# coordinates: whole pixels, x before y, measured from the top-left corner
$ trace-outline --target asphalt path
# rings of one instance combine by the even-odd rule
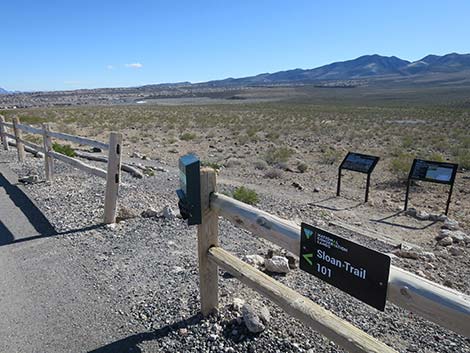
[[[115,352],[136,351],[124,344],[121,348],[118,341],[130,335],[125,323],[113,307],[112,298],[106,297],[93,280],[89,270],[81,263],[79,255],[74,253],[70,246],[66,246],[66,237],[57,233],[34,203],[29,199],[25,190],[17,182],[17,177],[7,169],[4,163],[0,163],[0,352],[12,353],[17,352],[91,352],[108,351],[110,343]]]

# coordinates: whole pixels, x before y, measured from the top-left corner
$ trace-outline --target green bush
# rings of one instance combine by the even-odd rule
[[[397,154],[397,156],[392,159],[390,163],[390,170],[395,176],[401,180],[405,180],[406,179],[408,175],[414,158],[411,154],[402,152],[402,153]]]
[[[308,170],[308,166],[307,164],[303,162],[299,162],[297,165],[297,169],[300,173],[304,173]]]
[[[70,157],[74,157],[76,154],[72,147],[69,145],[63,145],[56,142],[54,142],[52,147],[54,151],[65,155]]]
[[[438,152],[432,152],[434,153],[430,153],[428,157],[429,160],[439,162],[445,162],[446,160],[443,154],[442,154]]]
[[[341,156],[341,152],[331,147],[326,147],[328,148],[324,149],[322,154],[320,157],[320,163],[325,164],[331,165],[339,161],[339,160]]]
[[[458,155],[457,156],[457,161],[459,165],[459,168],[467,170],[470,170],[470,151],[466,149],[462,149]]]
[[[187,132],[183,133],[180,137],[181,140],[186,141],[192,140],[196,138],[198,136],[194,133],[190,132]]]
[[[237,200],[238,200],[247,204],[254,205],[258,203],[259,202],[259,198],[256,192],[256,191],[250,189],[243,186],[236,188],[233,193],[233,197]]]
[[[287,147],[281,147],[277,148],[270,148],[266,153],[265,157],[265,161],[270,165],[272,165],[280,163],[286,163],[289,159],[294,153],[295,152],[291,149]]]
[[[217,171],[221,169],[222,167],[222,165],[216,162],[202,161],[201,160],[201,165],[205,167],[209,167]]]

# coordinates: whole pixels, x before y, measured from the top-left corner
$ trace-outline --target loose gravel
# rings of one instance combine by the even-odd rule
[[[105,181],[72,168],[60,162],[56,162],[56,174],[54,183],[42,182],[25,186],[59,233],[56,238],[70,253],[79,258],[84,271],[100,292],[111,300],[110,308],[126,318],[129,324],[129,336],[96,351],[124,352],[344,352],[337,345],[283,313],[280,309],[224,272],[220,272],[220,311],[209,318],[202,318],[199,312],[198,278],[195,227],[189,227],[180,219],[149,218],[137,217],[125,220],[114,227],[101,226]],[[292,288],[400,352],[470,352],[470,340],[419,317],[392,304],[388,304],[383,314],[300,270],[296,269],[285,275],[274,275],[276,279]],[[139,214],[150,207],[159,210],[168,205],[175,208],[177,203],[175,189],[179,186],[175,166],[161,165],[170,172],[155,172],[154,176],[136,180],[124,172],[120,192],[120,205]],[[462,292],[470,293],[468,249],[464,249],[466,256],[438,256],[430,269],[426,261],[398,258],[392,259],[395,265],[414,272],[425,271],[431,279],[441,283],[446,282]],[[260,208],[286,218],[328,224],[329,215],[320,209],[272,194],[261,194]],[[221,246],[238,256],[254,254],[264,255],[277,246],[259,239],[224,220],[219,220]],[[266,330],[259,334],[251,334],[240,319],[242,313],[232,308],[231,303],[236,296],[249,303],[256,301],[268,307],[271,315],[271,320]],[[16,162],[15,152],[2,152],[0,156],[20,177],[35,174],[44,181],[43,161],[29,156],[23,164]],[[370,247],[385,252],[392,252],[392,246],[342,229],[335,229],[345,236]],[[227,182],[220,189],[230,189],[231,185]]]

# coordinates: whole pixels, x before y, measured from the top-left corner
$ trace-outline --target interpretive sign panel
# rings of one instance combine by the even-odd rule
[[[385,307],[390,266],[390,257],[378,252],[308,224],[302,222],[301,231],[300,268],[379,310],[383,311]]]
[[[411,186],[411,180],[417,180],[450,185],[450,189],[446,207],[445,214],[448,214],[452,194],[453,186],[458,168],[458,164],[417,159],[414,159],[408,178],[408,182],[407,187],[405,201],[405,210],[407,209],[408,205],[410,184]]]
[[[339,169],[345,169],[359,172],[369,174],[372,172],[376,165],[379,160],[379,157],[368,155],[351,152],[349,152],[341,164]]]
[[[343,169],[354,171],[367,174],[365,201],[367,203],[369,194],[370,180],[370,176],[375,167],[379,160],[379,157],[357,153],[352,152],[348,152],[346,156],[339,167],[338,175],[337,190],[337,196],[340,196],[341,184],[341,173]]]

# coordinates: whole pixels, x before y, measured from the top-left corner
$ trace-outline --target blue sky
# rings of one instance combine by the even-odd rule
[[[296,68],[311,68],[337,61],[347,60],[366,54],[394,55],[404,59],[415,60],[429,54],[470,53],[470,0],[391,1],[253,0],[174,1],[66,0],[57,1],[45,0],[3,0],[0,4],[1,21],[0,72],[0,87],[10,90],[46,90],[130,86],[156,83],[185,81],[198,82],[229,77],[239,77]]]

